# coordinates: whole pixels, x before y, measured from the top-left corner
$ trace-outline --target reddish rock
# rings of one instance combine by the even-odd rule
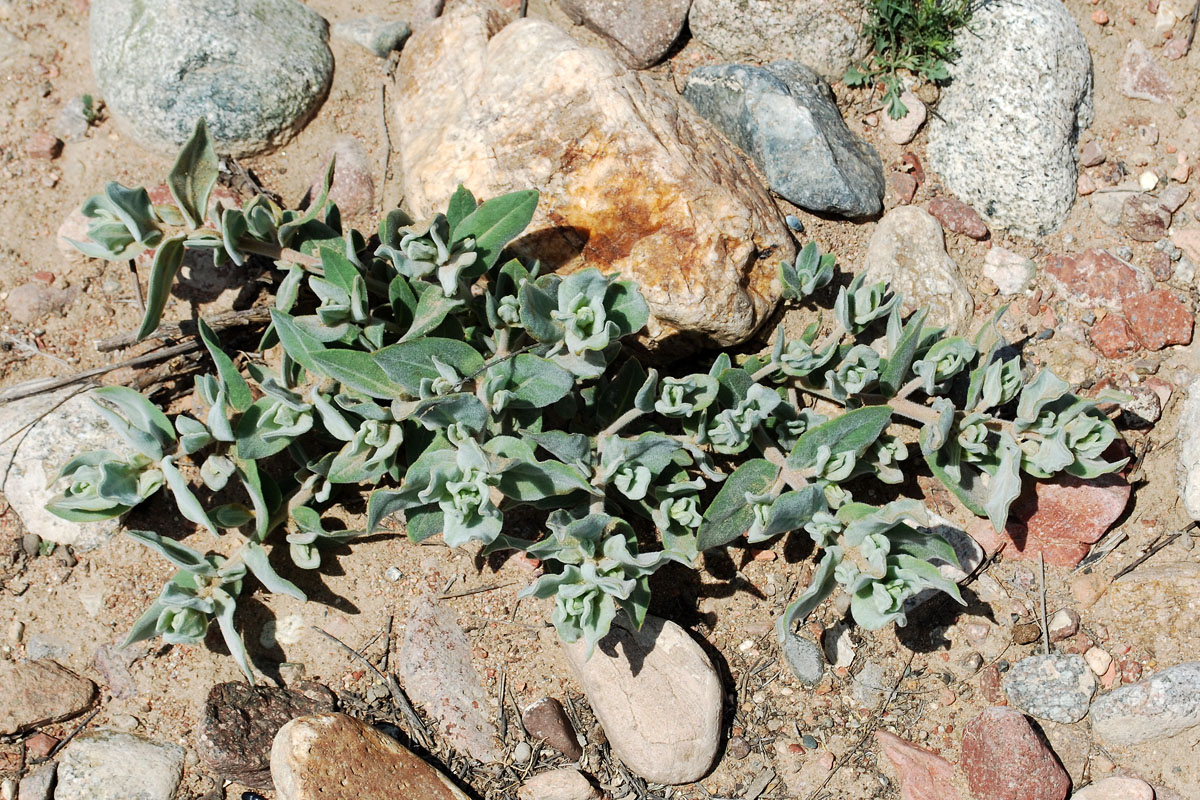
[[[1117,309],[1123,301],[1151,288],[1151,282],[1135,269],[1103,250],[1091,249],[1075,255],[1051,256],[1045,263],[1045,271],[1062,287],[1064,294],[1076,302],[1085,305],[1103,305]]]
[[[919,185],[924,183],[926,176],[920,159],[915,153],[907,152],[901,156],[900,163],[906,167],[908,171],[915,179]]]
[[[1003,682],[996,664],[989,664],[980,671],[980,688],[986,701],[994,705],[1000,706],[1007,705],[1007,697],[1003,689]]]
[[[1128,322],[1118,314],[1111,313],[1091,327],[1089,336],[1093,344],[1099,352],[1107,358],[1115,359],[1128,357],[1138,350],[1138,344]]]
[[[1065,800],[1070,790],[1070,778],[1054,754],[1042,741],[1023,714],[1008,707],[993,707],[986,710],[966,725],[962,740],[961,767],[973,796],[985,800]]]
[[[61,154],[63,144],[61,140],[49,133],[44,131],[33,134],[26,142],[26,152],[29,157],[44,160],[53,160]]]
[[[52,287],[38,282],[30,282],[21,285],[10,291],[5,302],[5,309],[14,320],[23,324],[31,325],[52,314],[62,314],[68,304],[74,300],[78,293],[76,288],[65,289]]]
[[[1187,54],[1188,50],[1188,44],[1186,38],[1182,37],[1178,37],[1171,40],[1164,45],[1162,49],[1163,56],[1168,60],[1178,60]]]
[[[988,228],[978,213],[968,205],[954,198],[938,197],[930,201],[927,207],[928,212],[937,219],[945,229],[965,235],[976,240],[984,240],[988,235]]]
[[[545,741],[547,745],[559,751],[570,761],[577,761],[582,755],[582,749],[579,743],[576,732],[561,703],[554,698],[545,697],[526,708],[522,715],[522,722],[530,736]]]
[[[26,755],[27,759],[33,760],[45,758],[59,744],[60,740],[43,732],[39,732],[26,740]]]
[[[1138,193],[1127,198],[1122,207],[1120,227],[1129,237],[1139,242],[1154,242],[1164,237],[1171,222],[1171,213],[1160,204],[1158,198],[1146,193]]]
[[[1092,167],[1103,163],[1106,157],[1099,143],[1095,141],[1091,141],[1082,147],[1079,158],[1079,165],[1085,167]]]
[[[1162,282],[1170,280],[1174,272],[1174,264],[1166,253],[1161,251],[1156,251],[1150,256],[1149,263],[1149,267],[1155,280]]]
[[[886,731],[876,731],[875,738],[894,768],[902,800],[961,800],[961,796],[954,786],[954,767],[944,759]]]
[[[91,681],[76,675],[53,661],[41,660],[19,664],[11,662],[0,664],[0,685],[5,689],[0,695],[0,735],[6,736],[35,729],[47,724],[68,719],[77,715],[90,706],[95,696],[95,686]]]
[[[1134,39],[1129,44],[1120,68],[1117,81],[1119,91],[1127,97],[1146,100],[1164,105],[1173,102],[1174,85],[1169,75],[1155,60],[1152,54],[1140,40]]]
[[[1124,308],[1129,320],[1132,331],[1142,345],[1151,350],[1160,350],[1169,345],[1187,345],[1192,339],[1194,319],[1186,304],[1166,289],[1158,289],[1126,301]]]
[[[1110,20],[1109,15],[1102,9],[1096,9],[1091,15],[1091,20],[1096,24],[1102,26],[1107,25]]]
[[[911,174],[900,172],[890,172],[887,177],[887,185],[888,191],[892,196],[896,205],[907,205],[911,202],[918,187],[917,180]]]

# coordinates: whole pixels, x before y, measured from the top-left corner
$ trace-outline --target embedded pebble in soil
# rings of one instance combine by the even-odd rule
[[[1090,702],[1096,689],[1095,679],[1085,660],[1077,655],[1035,655],[1023,659],[1014,664],[1004,681],[1004,688],[1010,703],[1034,717],[1064,723],[1075,723],[1087,715]]]

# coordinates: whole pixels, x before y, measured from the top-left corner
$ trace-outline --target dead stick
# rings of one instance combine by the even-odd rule
[[[462,590],[451,593],[445,593],[438,595],[436,599],[440,601],[443,600],[466,596],[487,592],[513,585],[515,581],[499,584],[494,584]]]
[[[198,341],[189,341],[151,352],[113,364],[97,367],[68,376],[56,378],[37,379],[17,384],[0,391],[0,404],[52,391],[91,379],[125,367],[140,367],[200,349],[203,345]]]
[[[1046,608],[1046,590],[1045,573],[1044,554],[1039,551],[1040,583],[1040,617],[1045,655],[1050,655],[1050,648]]]

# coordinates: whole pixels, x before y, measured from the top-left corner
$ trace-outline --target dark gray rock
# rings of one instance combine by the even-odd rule
[[[158,742],[132,734],[102,730],[75,738],[64,750],[58,764],[55,800],[173,800],[181,778],[185,753],[184,748],[176,744]]]
[[[1097,739],[1106,746],[1127,746],[1169,737],[1200,725],[1200,662],[1192,661],[1169,667],[1140,682],[1116,689],[1096,699],[1091,708],[1092,730]]]
[[[336,23],[332,26],[331,33],[336,38],[347,40],[362,47],[380,58],[385,58],[393,51],[400,50],[412,32],[410,26],[402,20],[389,20],[373,15],[367,17]]]
[[[203,763],[217,774],[255,788],[271,789],[270,756],[273,741],[280,728],[294,718],[308,715],[333,711],[335,706],[333,694],[325,686],[310,682],[301,682],[295,690],[270,687],[252,687],[241,681],[213,685],[206,700],[198,734],[197,750]]]
[[[678,38],[686,21],[691,0],[558,0],[563,9],[572,20],[593,30],[613,45],[614,52],[628,65],[637,69],[646,68],[660,61]]]
[[[1096,687],[1094,675],[1080,655],[1036,655],[1025,658],[1013,665],[1003,684],[1007,698],[1012,705],[1037,718],[1068,724],[1078,722],[1086,715]]]
[[[840,114],[827,83],[807,67],[795,62],[783,61],[760,67],[732,64],[695,68],[689,75],[683,96],[707,119],[751,157],[766,175],[770,188],[801,208],[856,218],[868,217],[880,213],[885,185],[880,158],[873,148],[850,132]]]
[[[993,228],[1007,229],[1025,236],[1045,235],[1062,225],[1077,194],[1075,155],[1078,132],[1090,125],[1092,117],[1092,67],[1089,49],[1073,17],[1059,0],[999,0],[980,5],[968,28],[961,31],[954,40],[961,53],[950,66],[951,79],[937,107],[937,112],[929,127],[928,164],[942,178],[948,191],[979,211]]]
[[[789,633],[781,648],[785,660],[794,675],[804,684],[813,685],[820,681],[824,673],[826,665],[824,655],[820,646],[813,642],[799,637],[793,633]]]
[[[93,0],[90,7],[90,41],[92,69],[107,104],[131,136],[149,148],[173,154],[191,133],[197,118],[204,117],[219,152],[242,156],[278,146],[301,128],[323,100],[332,77],[333,59],[327,44],[328,25],[321,16],[295,0],[178,0],[168,3],[133,0]]]

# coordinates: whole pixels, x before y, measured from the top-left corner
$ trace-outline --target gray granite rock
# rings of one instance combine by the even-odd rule
[[[1183,500],[1186,511],[1193,520],[1200,520],[1200,377],[1189,385],[1184,396],[1178,429],[1179,433],[1179,459],[1177,473],[1180,495]]]
[[[859,35],[866,16],[866,3],[861,0],[693,0],[688,19],[691,32],[695,38],[727,57],[763,62],[782,59],[798,59],[829,80],[840,80],[847,69],[867,54],[870,44]]]
[[[880,220],[870,240],[863,264],[868,282],[889,281],[892,290],[903,296],[903,310],[907,313],[926,305],[930,310],[927,323],[946,327],[950,335],[966,335],[974,318],[974,303],[957,265],[946,252],[943,229],[939,221],[922,208],[915,206],[901,206],[891,210]]]
[[[802,208],[857,218],[872,216],[880,212],[885,185],[880,158],[873,148],[850,132],[840,114],[828,84],[810,69],[794,61],[780,61],[761,67],[734,64],[700,67],[689,73],[683,96],[707,119],[754,160],[767,177],[771,189]]]
[[[352,42],[381,58],[386,58],[392,51],[400,50],[412,32],[410,26],[402,20],[390,20],[373,15],[366,17],[335,23],[331,29],[332,36]]]
[[[175,744],[158,742],[132,734],[102,730],[78,737],[64,749],[59,761],[55,800],[172,800],[181,779],[185,752],[184,748]]]
[[[18,800],[52,800],[57,767],[55,762],[50,762],[35,768],[27,774],[20,780],[18,792]]]
[[[1120,687],[1096,699],[1091,708],[1092,733],[1104,745],[1129,746],[1169,737],[1200,725],[1200,662],[1192,661],[1166,668],[1135,684]]]
[[[960,32],[955,40],[961,54],[950,66],[951,78],[929,128],[928,165],[942,177],[947,189],[979,211],[992,226],[1027,236],[1045,235],[1063,224],[1076,195],[1075,149],[1079,131],[1092,123],[1092,66],[1088,47],[1070,12],[1057,0],[1000,0],[982,5],[975,13],[969,28]]]
[[[132,451],[102,417],[87,393],[71,396],[72,389],[4,404],[0,419],[0,474],[7,474],[0,490],[28,530],[46,540],[74,546],[78,550],[94,549],[113,535],[118,527],[117,520],[83,523],[68,522],[45,510],[45,504],[63,488],[63,484],[52,482],[60,468],[82,451],[108,449],[124,456],[133,455]]]
[[[826,664],[823,651],[820,646],[809,640],[801,638],[793,633],[789,633],[781,648],[785,660],[794,675],[803,683],[813,685],[819,682],[824,674]]]
[[[561,7],[576,23],[584,25],[602,36],[613,46],[614,51],[624,62],[637,69],[649,67],[661,60],[678,38],[686,21],[691,0],[559,0]]]
[[[1086,716],[1096,685],[1094,675],[1080,655],[1035,655],[1024,658],[1015,664],[1004,680],[1003,686],[1010,703],[1033,717],[1063,723],[1074,723]]]
[[[90,6],[90,42],[92,69],[107,104],[127,132],[144,145],[172,155],[191,133],[197,118],[204,117],[219,152],[242,156],[278,146],[300,129],[325,97],[332,75],[333,59],[327,44],[328,26],[323,17],[295,0],[176,0],[170,3],[133,0],[94,0]]]

